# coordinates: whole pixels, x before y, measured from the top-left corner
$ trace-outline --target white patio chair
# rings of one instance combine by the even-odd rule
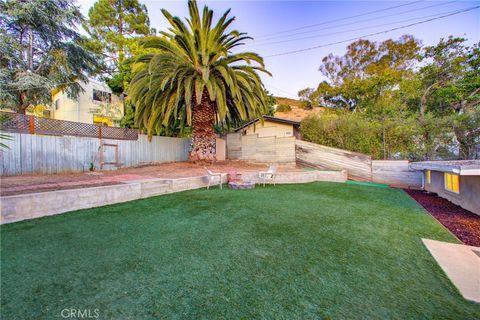
[[[208,190],[211,184],[211,183],[215,183],[216,177],[218,177],[220,188],[221,190],[222,188],[222,178],[221,173],[214,173],[205,167],[204,168],[208,175],[208,181],[207,190]]]
[[[263,185],[265,188],[265,184],[267,180],[272,181],[275,186],[275,180],[277,169],[277,165],[271,165],[267,171],[263,172],[259,172],[259,178],[263,181]]]

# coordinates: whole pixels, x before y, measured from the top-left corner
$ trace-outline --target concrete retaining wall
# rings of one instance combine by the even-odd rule
[[[148,179],[108,186],[54,191],[9,196],[0,198],[1,219],[0,224],[4,224],[13,222],[58,214],[81,209],[92,208],[165,194],[206,187],[208,182],[207,176],[199,176],[175,179]],[[278,174],[276,183],[304,183],[318,181],[325,181],[344,182],[348,179],[346,171],[307,171],[303,172],[287,172]],[[242,179],[259,182],[258,173],[244,174]],[[227,175],[222,173],[222,182],[227,183]],[[212,185],[211,188],[219,188]]]
[[[141,183],[125,184],[77,189],[62,190],[9,196],[1,198],[1,224],[9,223],[18,221],[52,215],[81,209],[90,208],[139,199],[141,196]]]
[[[248,135],[243,135],[240,133],[234,133],[226,135],[227,155],[227,159],[249,161],[259,163],[270,163],[293,164],[295,163],[295,137],[260,137],[256,134]]]

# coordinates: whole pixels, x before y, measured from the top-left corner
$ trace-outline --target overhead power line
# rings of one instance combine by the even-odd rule
[[[319,30],[311,30],[294,33],[290,34],[273,36],[264,39],[256,40],[255,39],[251,42],[251,46],[259,44],[258,45],[262,44],[266,41],[272,40],[280,38],[291,37],[298,35],[308,34],[309,33],[313,33],[330,29],[335,29],[341,27],[349,26],[358,24],[364,22],[369,22],[373,19],[371,18],[368,19],[360,20],[343,24],[325,27]],[[382,19],[394,16],[396,16],[408,13],[421,11],[423,10],[446,5],[454,3],[459,1],[451,1],[449,2],[444,2],[435,4],[420,8],[400,12],[396,12],[396,13],[383,16],[375,17],[375,19]],[[433,14],[429,16],[434,16]],[[421,19],[420,17],[416,19]]]
[[[368,34],[357,37],[352,38],[330,43],[315,46],[302,49],[284,52],[276,54],[269,55],[264,57],[265,58],[280,56],[298,53],[312,50],[338,44],[349,42],[367,37],[383,34],[410,27],[427,23],[432,21],[441,19],[463,13],[474,10],[480,8],[480,6],[476,6],[462,10],[461,10],[434,18],[429,19],[417,22],[402,26],[390,29]]]
[[[257,38],[268,37],[268,36],[283,33],[287,33],[293,31],[305,29],[317,26],[328,24],[335,22],[342,21],[358,17],[369,15],[380,12],[382,12],[390,10],[401,7],[412,5],[417,3],[424,2],[424,0],[420,0],[422,1],[415,1],[404,4],[399,5],[386,8],[372,11],[361,14],[359,14],[342,18],[331,20],[320,23],[309,25],[304,26],[286,30],[278,32],[268,34],[257,36]]]
[[[368,26],[364,27],[346,30],[315,35],[302,37],[283,40],[269,42],[257,44],[258,43],[250,44],[246,44],[250,47],[263,46],[267,45],[271,45],[302,40],[309,39],[320,38],[328,36],[335,35],[352,32],[356,31],[369,29],[387,26],[418,20],[424,19],[441,16],[452,13],[458,12],[458,10],[453,10],[455,11],[450,11],[419,17],[401,20],[394,22],[385,23],[381,24]]]

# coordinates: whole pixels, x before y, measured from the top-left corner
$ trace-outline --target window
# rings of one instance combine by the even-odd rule
[[[93,99],[94,101],[105,102],[111,103],[111,93],[106,92],[95,89],[93,89]]]
[[[456,193],[459,193],[459,176],[455,174],[449,173],[444,173],[444,185],[446,190],[449,191]]]
[[[431,172],[430,170],[426,170],[426,182],[427,184],[431,184]]]
[[[56,99],[54,102],[54,108],[56,112],[59,108],[60,106],[60,99]]]

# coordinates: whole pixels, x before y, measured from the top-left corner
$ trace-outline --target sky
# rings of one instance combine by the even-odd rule
[[[441,39],[450,35],[466,37],[471,45],[480,41],[480,8],[465,12],[457,13],[480,5],[480,1],[238,1],[198,1],[199,6],[208,5],[213,11],[217,20],[228,8],[236,18],[232,28],[246,33],[254,38],[240,49],[247,51],[254,51],[264,57],[267,70],[271,72],[273,76],[261,75],[265,86],[270,92],[277,96],[296,98],[299,90],[309,87],[315,87],[324,79],[319,69],[322,58],[331,53],[335,55],[344,55],[347,44],[359,38],[380,41],[392,38],[397,39],[404,34],[411,34],[421,41],[423,45],[434,45]],[[168,23],[159,10],[165,7],[173,16],[186,17],[188,13],[186,1],[140,0],[147,7],[152,27],[158,30],[166,30]],[[84,15],[88,17],[88,10],[96,0],[78,0]],[[383,33],[385,31],[436,18],[439,19]],[[296,53],[288,53],[296,50],[306,50]],[[452,13],[450,17],[439,18]]]

